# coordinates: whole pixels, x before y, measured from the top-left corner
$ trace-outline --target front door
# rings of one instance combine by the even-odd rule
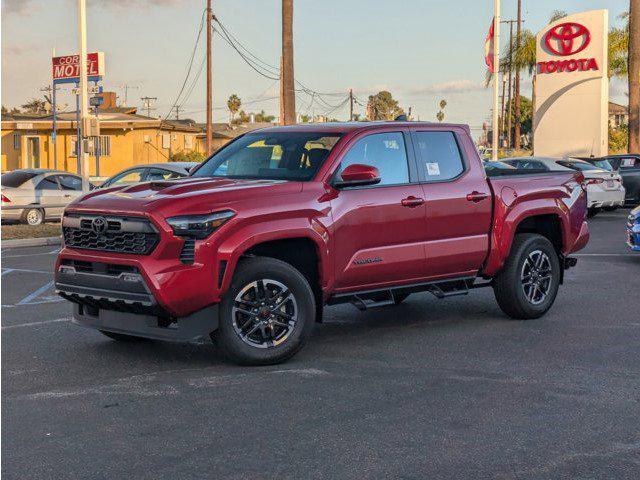
[[[426,270],[429,277],[433,279],[451,277],[472,276],[478,271],[487,255],[489,246],[489,236],[492,213],[492,198],[486,176],[478,158],[471,156],[474,148],[464,131],[452,129],[435,128],[430,130],[416,129],[412,134],[426,204],[426,221],[429,227],[425,244],[426,258]]]
[[[27,168],[40,168],[40,139],[37,137],[26,137],[27,163]]]
[[[378,185],[340,189],[336,198],[331,201],[334,224],[334,239],[336,291],[362,290],[417,280],[424,275],[424,251],[423,242],[426,235],[425,210],[421,187],[417,182],[415,164],[411,151],[407,148],[408,132],[391,131],[361,136],[353,140],[342,157],[336,175],[350,164],[363,164],[378,167],[381,180]]]

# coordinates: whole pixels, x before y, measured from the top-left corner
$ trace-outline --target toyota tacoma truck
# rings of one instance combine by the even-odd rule
[[[211,156],[185,179],[153,182],[91,191],[68,206],[62,219],[63,243],[55,268],[56,291],[74,304],[74,323],[96,329],[112,339],[128,341],[144,338],[193,342],[211,338],[232,361],[253,365],[278,363],[291,357],[305,344],[327,305],[349,302],[359,309],[397,305],[414,292],[427,291],[440,298],[464,294],[477,287],[492,287],[502,312],[515,319],[540,318],[553,304],[565,270],[576,263],[570,254],[584,247],[589,239],[583,176],[578,171],[531,173],[508,169],[486,174],[467,126],[410,122],[359,123],[355,122],[275,127],[244,134]]]

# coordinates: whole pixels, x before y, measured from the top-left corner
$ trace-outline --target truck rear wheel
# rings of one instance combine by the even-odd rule
[[[515,236],[510,254],[501,273],[494,280],[494,292],[497,302],[504,313],[515,319],[531,319],[538,318],[545,314],[554,302],[558,291],[560,275],[560,264],[558,256],[552,244],[546,237],[536,234],[519,234]]]
[[[253,257],[242,260],[238,265],[229,290],[220,305],[219,327],[212,335],[212,339],[227,357],[237,363],[245,365],[267,365],[283,362],[295,354],[304,344],[311,334],[315,320],[316,309],[313,291],[304,275],[287,263],[272,258],[262,257]]]

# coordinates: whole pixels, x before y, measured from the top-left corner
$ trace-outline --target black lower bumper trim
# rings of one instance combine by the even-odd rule
[[[181,342],[203,342],[208,340],[210,333],[218,328],[218,305],[212,305],[185,317],[172,319],[170,323],[164,318],[151,315],[144,315],[118,311],[101,309],[91,309],[82,304],[74,304],[74,316],[73,323],[82,326],[99,330],[152,339]]]

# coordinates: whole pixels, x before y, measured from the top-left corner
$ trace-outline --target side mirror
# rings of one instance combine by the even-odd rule
[[[334,188],[344,188],[348,187],[373,185],[379,183],[381,179],[378,169],[373,166],[361,164],[354,164],[347,166],[333,183]]]

